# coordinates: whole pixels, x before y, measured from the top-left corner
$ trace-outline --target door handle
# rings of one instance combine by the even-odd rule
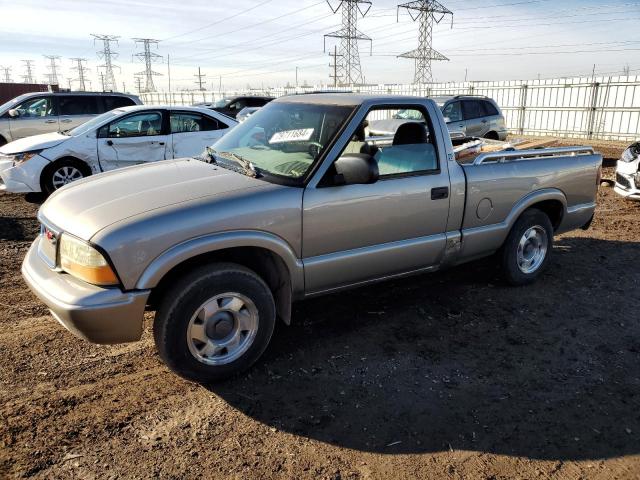
[[[448,198],[449,191],[449,187],[437,187],[431,189],[431,199],[434,200],[440,199],[444,199]]]
[[[158,142],[160,146],[161,145],[164,146],[165,144],[165,142]]]
[[[56,123],[56,120],[48,119],[50,120],[45,120],[45,122],[43,123],[49,124]]]
[[[107,140],[106,143],[109,146],[113,146],[113,141],[111,140]]]
[[[481,123],[486,124],[487,122],[486,118],[485,120],[484,118],[481,122]]]

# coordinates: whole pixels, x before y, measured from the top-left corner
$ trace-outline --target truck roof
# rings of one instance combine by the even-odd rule
[[[306,103],[326,105],[355,106],[374,101],[376,102],[385,101],[391,104],[395,104],[414,103],[427,100],[425,97],[379,94],[338,93],[323,93],[321,94],[312,94],[290,95],[277,98],[274,102],[281,103]]]

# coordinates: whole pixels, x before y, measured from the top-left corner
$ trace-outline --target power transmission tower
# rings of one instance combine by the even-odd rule
[[[207,77],[206,76],[206,74],[201,74],[201,71],[199,66],[198,69],[198,74],[193,75],[198,78],[197,79],[195,83],[199,85],[199,90],[204,92],[205,88],[203,88],[203,78]],[[206,80],[204,80],[205,85],[206,84]]]
[[[363,78],[360,61],[358,42],[362,40],[372,42],[370,38],[357,29],[357,20],[359,13],[364,18],[370,9],[372,4],[370,0],[340,0],[335,9],[331,4],[330,0],[326,1],[335,15],[341,8],[342,24],[340,30],[324,35],[326,52],[326,37],[340,39],[338,52],[333,56],[336,63],[334,70],[334,76],[340,80],[340,85],[354,85],[363,83]]]
[[[89,69],[83,64],[88,60],[84,58],[71,58],[70,60],[77,65],[71,69],[77,71],[78,77],[73,81],[78,81],[79,85],[78,90],[81,91],[86,91],[86,86],[87,80],[85,74]]]
[[[153,82],[153,75],[163,75],[152,70],[152,64],[161,60],[162,56],[151,51],[151,45],[158,45],[159,40],[144,38],[132,38],[138,44],[142,44],[143,48],[143,52],[138,52],[132,56],[136,57],[141,60],[144,59],[145,67],[145,71],[137,74],[138,75],[145,75],[145,92],[153,92],[156,90]]]
[[[0,68],[3,72],[4,76],[4,80],[2,80],[6,83],[12,83],[11,74],[10,75],[11,69],[11,67],[0,67]]]
[[[25,70],[25,74],[21,76],[23,79],[24,83],[29,84],[31,84],[35,83],[35,82],[33,74],[33,60],[22,60]]]
[[[98,59],[104,59],[104,64],[97,67],[104,69],[103,91],[112,91],[116,90],[116,82],[114,72],[114,68],[121,68],[114,64],[113,63],[113,59],[117,58],[119,55],[111,50],[111,44],[114,43],[117,45],[119,36],[96,34],[91,34],[94,38],[94,45],[96,40],[101,41],[103,45],[103,49],[97,52]]]
[[[49,85],[59,85],[58,78],[58,74],[57,69],[58,67],[57,60],[60,59],[60,56],[54,55],[43,55],[49,62],[48,68],[49,72],[47,75]]]
[[[333,53],[328,54],[333,58],[333,63],[328,64],[332,68],[332,73],[330,73],[329,78],[333,79],[333,83],[334,87],[337,87],[339,82],[341,82],[341,79],[338,74],[338,58],[339,56],[337,52],[337,45],[335,45]]]
[[[433,23],[439,23],[448,14],[453,15],[453,13],[437,1],[433,0],[417,0],[398,5],[397,10],[397,16],[399,21],[400,8],[403,8],[407,10],[413,21],[419,21],[419,44],[417,48],[411,51],[398,55],[402,58],[411,58],[415,60],[415,68],[414,83],[430,83],[433,81],[431,64],[431,60],[447,60],[449,59],[432,48]]]

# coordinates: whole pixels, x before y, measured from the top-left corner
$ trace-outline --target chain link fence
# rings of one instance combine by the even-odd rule
[[[550,79],[527,81],[482,81],[434,84],[388,84],[360,86],[349,88],[322,87],[321,91],[347,91],[359,93],[401,95],[428,97],[463,95],[483,95],[493,98],[500,106],[504,114],[509,131],[514,134],[544,136],[556,136],[593,139],[631,141],[640,137],[640,76],[611,76],[607,77],[583,77]],[[229,91],[194,91],[141,93],[141,97],[145,104],[190,105],[213,102],[222,98],[245,94],[278,96],[316,92],[317,87],[281,87],[275,88]]]

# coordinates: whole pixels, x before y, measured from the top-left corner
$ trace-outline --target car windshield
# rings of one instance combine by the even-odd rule
[[[0,106],[0,112],[3,112],[10,109],[15,105],[19,105],[20,104],[22,99],[29,97],[26,95],[21,95],[10,100],[1,105]]]
[[[219,100],[218,100],[213,103],[214,108],[223,108],[227,106],[231,101],[232,100],[228,98],[224,98]]]
[[[291,179],[299,179],[305,175],[342,126],[353,110],[352,106],[323,105],[299,103],[274,102],[265,106],[235,127],[212,147],[212,156],[241,160],[244,164],[249,164],[259,173],[266,173]]]
[[[73,129],[63,132],[67,135],[72,136],[77,136],[82,135],[90,131],[96,127],[109,120],[123,113],[123,110],[115,109],[97,116]]]

